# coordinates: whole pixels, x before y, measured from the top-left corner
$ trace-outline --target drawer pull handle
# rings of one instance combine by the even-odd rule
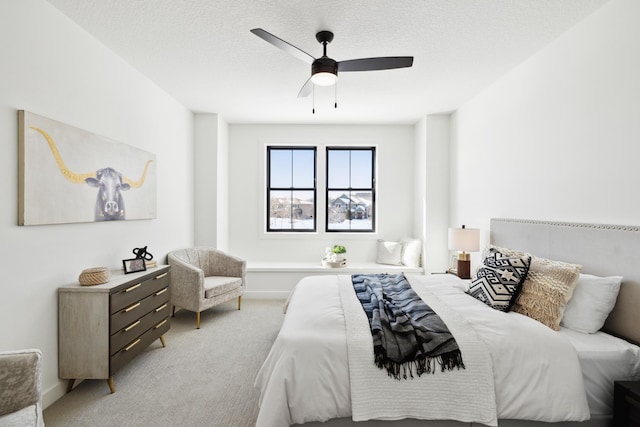
[[[139,302],[137,303],[136,303],[128,307],[123,311],[128,312],[138,307],[141,303]]]
[[[164,293],[169,289],[167,288],[165,288],[161,290],[154,295],[158,296]]]
[[[139,337],[138,339],[126,347],[125,347],[124,351],[128,351],[140,342],[141,340]]]
[[[157,324],[154,328],[154,329],[158,329],[159,328],[168,321],[166,320],[168,319],[164,319],[163,321]]]
[[[161,306],[155,309],[155,312],[158,312],[162,310],[167,307],[167,304],[166,303]]]
[[[125,292],[129,292],[141,286],[141,283],[139,283],[131,287],[126,289]]]
[[[139,321],[138,319],[137,321],[125,328],[124,331],[127,332],[129,331],[141,323],[140,319]]]
[[[167,274],[166,272],[162,274],[155,277],[154,279],[160,279],[166,276],[168,273]]]

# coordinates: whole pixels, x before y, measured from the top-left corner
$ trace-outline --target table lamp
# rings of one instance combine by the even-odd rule
[[[475,252],[479,251],[479,229],[467,228],[463,224],[461,228],[448,228],[448,246],[450,250],[458,251],[457,270],[457,274],[460,278],[465,279],[471,278],[470,269],[470,256],[469,252]]]

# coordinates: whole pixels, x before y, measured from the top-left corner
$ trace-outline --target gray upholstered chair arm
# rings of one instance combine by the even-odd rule
[[[204,299],[205,294],[204,287],[204,272],[199,268],[169,254],[168,261],[171,268],[171,302],[176,306],[194,311],[199,311],[200,300]]]
[[[180,287],[197,287],[204,291],[204,273],[202,269],[174,257],[169,257],[169,265],[171,265],[171,270],[172,282],[180,283]]]
[[[37,348],[17,351],[4,351],[0,353],[0,416],[12,413],[32,405],[38,405],[41,401],[41,376],[42,354]]]
[[[240,277],[244,278],[246,274],[246,261],[237,257],[218,251],[212,251],[210,254],[211,275],[233,277]]]

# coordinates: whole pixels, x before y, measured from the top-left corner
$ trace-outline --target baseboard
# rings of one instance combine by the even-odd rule
[[[43,393],[42,398],[42,402],[43,410],[55,402],[62,397],[67,393],[68,380],[60,380],[57,384],[51,387]],[[82,380],[76,380],[75,385],[79,384]]]

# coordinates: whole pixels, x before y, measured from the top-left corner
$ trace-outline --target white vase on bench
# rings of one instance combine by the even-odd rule
[[[337,254],[332,251],[331,248],[326,248],[324,257],[322,260],[322,264],[324,267],[335,268],[345,267],[347,262],[343,257],[342,254]]]

